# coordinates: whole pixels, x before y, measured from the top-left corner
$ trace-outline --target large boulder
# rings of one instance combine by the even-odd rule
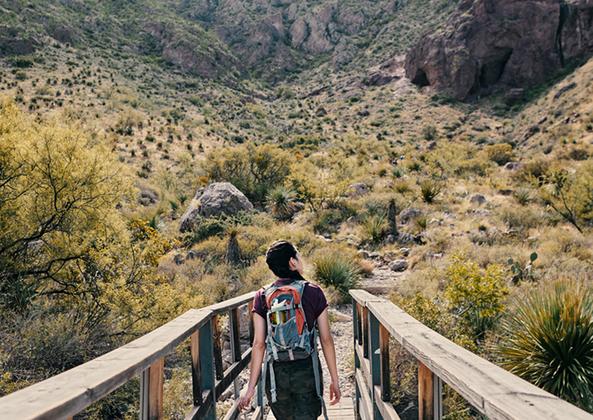
[[[589,0],[461,0],[457,10],[449,19],[443,29],[426,36],[408,52],[405,65],[406,75],[418,86],[430,86],[460,100],[498,90],[529,87],[542,83],[572,61],[587,57],[593,53],[593,2]]]
[[[205,189],[200,189],[184,214],[181,219],[180,229],[181,233],[190,231],[194,228],[196,220],[201,217],[214,217],[222,215],[234,215],[240,212],[248,212],[253,211],[254,207],[247,197],[233,185],[227,182],[217,182],[208,185]]]

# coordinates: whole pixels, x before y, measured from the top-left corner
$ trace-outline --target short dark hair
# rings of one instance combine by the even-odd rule
[[[278,240],[271,244],[266,252],[266,262],[271,271],[279,278],[287,278],[302,279],[302,276],[295,270],[291,270],[289,266],[289,262],[291,258],[297,258],[297,251],[296,247],[286,240]]]

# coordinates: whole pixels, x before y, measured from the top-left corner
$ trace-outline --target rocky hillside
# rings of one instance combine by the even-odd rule
[[[465,99],[490,93],[495,90],[522,89],[529,88],[543,83],[562,70],[583,60],[593,54],[593,4],[587,0],[536,0],[532,1],[502,0],[464,0],[441,31],[432,31],[409,51],[406,62],[406,71],[409,78],[420,87],[429,85],[458,99]]]

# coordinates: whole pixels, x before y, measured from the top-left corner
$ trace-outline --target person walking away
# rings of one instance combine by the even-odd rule
[[[322,289],[304,279],[302,258],[296,247],[287,241],[281,240],[273,243],[266,252],[266,263],[277,278],[270,286],[260,289],[256,294],[253,301],[254,335],[250,367],[250,376],[247,389],[238,401],[238,408],[242,411],[250,406],[261,373],[263,378],[265,392],[274,416],[279,420],[315,420],[322,414],[327,418],[323,396],[323,381],[317,349],[316,339],[318,335],[331,378],[329,391],[330,405],[338,404],[341,397],[334,344],[330,329],[328,313],[328,304]]]

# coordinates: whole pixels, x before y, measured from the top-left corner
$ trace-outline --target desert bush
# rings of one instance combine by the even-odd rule
[[[488,159],[493,162],[500,166],[504,165],[510,161],[514,158],[513,149],[511,145],[506,143],[498,144],[491,145],[486,147],[486,154]]]
[[[339,249],[321,249],[315,256],[313,260],[314,266],[314,272],[315,280],[324,285],[336,288],[341,294],[344,299],[348,299],[348,291],[352,288],[356,287],[361,277],[359,268],[351,256]]]
[[[43,295],[85,295],[90,282],[95,283],[102,273],[114,272],[113,261],[119,261],[128,240],[123,219],[115,208],[130,190],[128,180],[109,152],[75,129],[52,122],[45,125],[37,124],[22,115],[14,105],[4,101],[0,105],[0,239],[0,265],[4,274],[0,277],[0,305],[23,309],[37,297]]]
[[[274,145],[250,145],[225,148],[216,150],[209,155],[204,167],[209,178],[214,181],[226,181],[230,182],[243,192],[247,197],[256,202],[263,203],[268,193],[274,188],[283,185],[285,180],[290,173],[290,156],[284,151]]]
[[[550,169],[550,165],[548,161],[545,161],[540,159],[536,159],[524,163],[517,173],[517,177],[520,181],[525,182],[529,182],[535,185],[541,185],[544,181]]]
[[[501,340],[498,349],[502,365],[513,373],[548,391],[589,411],[593,411],[593,339],[593,291],[582,284],[570,281],[557,281],[517,299],[512,310],[502,323]]]
[[[385,214],[371,214],[364,217],[361,223],[361,227],[364,238],[371,243],[378,243],[383,240],[389,228]]]
[[[316,233],[325,234],[332,234],[338,231],[341,223],[342,223],[350,217],[356,215],[356,210],[351,206],[344,202],[337,206],[316,211],[313,220],[313,229]]]
[[[546,177],[545,182],[541,190],[542,199],[558,214],[568,222],[574,226],[579,232],[583,232],[583,225],[593,222],[593,163],[588,163],[579,168],[576,173],[572,174],[565,170],[557,170],[553,171]]]
[[[508,206],[500,210],[500,219],[508,228],[519,232],[523,232],[531,228],[537,227],[542,224],[541,212],[537,213],[532,209],[528,207]]]
[[[427,125],[423,127],[422,132],[423,138],[428,141],[434,140],[436,138],[437,134],[437,130],[435,126],[433,125]]]
[[[431,178],[427,178],[420,181],[419,182],[420,191],[423,201],[429,204],[434,202],[436,198],[442,191],[444,186],[442,181],[436,180]]]
[[[487,331],[491,329],[502,313],[504,306],[504,300],[509,291],[506,285],[504,268],[495,264],[490,264],[483,270],[474,262],[458,255],[453,258],[452,264],[447,269],[448,280],[443,294],[447,300],[448,308],[456,314],[468,328],[475,340],[481,340]]]

